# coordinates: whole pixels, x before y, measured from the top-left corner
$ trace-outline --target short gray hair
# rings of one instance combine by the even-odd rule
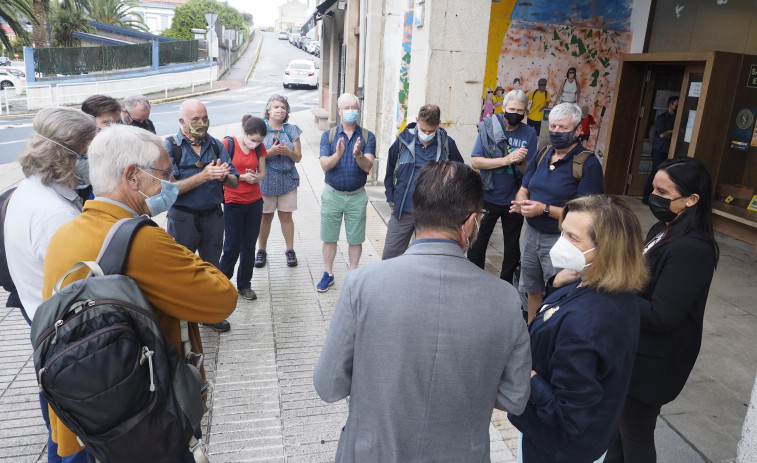
[[[123,104],[123,108],[129,111],[139,106],[143,106],[148,109],[150,109],[151,105],[149,101],[145,96],[141,95],[130,95],[125,98]]]
[[[75,167],[77,159],[77,154],[84,154],[97,131],[93,117],[78,110],[70,108],[56,107],[41,110],[35,117],[33,123],[34,132],[18,157],[18,161],[25,176],[38,175],[44,185],[55,183],[72,186],[76,185]]]
[[[96,196],[108,194],[114,191],[121,184],[123,171],[128,165],[133,164],[145,168],[153,166],[160,159],[162,140],[158,136],[138,127],[118,124],[102,131],[93,140],[89,147],[89,157],[90,181]]]
[[[580,107],[573,103],[562,103],[557,105],[549,112],[549,120],[560,120],[570,118],[573,125],[577,127],[580,122],[582,117],[582,112]]]
[[[359,101],[357,97],[353,94],[349,93],[344,93],[338,97],[337,104],[338,108],[341,108],[343,104],[355,102],[354,103],[359,106]]]
[[[503,110],[506,105],[512,100],[522,103],[527,110],[529,101],[527,95],[521,90],[512,90],[505,95],[503,99],[502,106]]]

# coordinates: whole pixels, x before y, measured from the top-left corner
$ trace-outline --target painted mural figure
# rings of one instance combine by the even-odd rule
[[[584,105],[585,106],[581,106],[582,118],[581,117],[580,134],[577,138],[583,142],[588,141],[591,135],[591,126],[597,123],[591,114],[590,114],[588,106]],[[596,140],[595,143],[596,146]]]
[[[434,104],[426,104],[420,108],[416,123],[410,123],[399,135],[389,149],[386,171],[384,182],[387,201],[392,211],[388,227],[382,257],[383,261],[403,254],[408,248],[412,235],[416,231],[412,207],[412,199],[417,178],[422,167],[429,162],[450,160],[462,163],[464,162],[455,142],[440,125],[440,108]]]
[[[485,95],[482,101],[481,115],[480,120],[483,120],[484,118],[491,117],[494,112],[495,108],[493,98],[493,91],[491,87],[486,87]]]
[[[580,101],[580,94],[581,90],[580,85],[576,77],[576,67],[570,67],[566,73],[566,77],[561,84],[560,88],[556,96],[556,104],[563,103],[574,103],[578,104]]]
[[[528,95],[528,97],[530,104],[527,121],[528,125],[534,128],[538,136],[541,129],[541,123],[543,119],[543,112],[548,106],[551,100],[550,92],[546,90],[547,82],[547,78],[540,78],[538,81],[538,89],[531,91]]]
[[[482,220],[478,238],[471,246],[466,255],[472,262],[483,269],[489,240],[500,217],[502,222],[503,244],[504,253],[500,275],[501,279],[512,283],[514,272],[520,260],[520,235],[524,218],[520,213],[510,213],[510,205],[521,185],[522,176],[518,166],[525,160],[531,163],[537,151],[537,134],[533,128],[523,122],[529,98],[521,90],[513,90],[504,96],[504,113],[486,119],[478,124],[479,135],[476,140],[471,157],[471,163],[474,168],[479,170],[484,183],[484,207],[487,213]]]
[[[504,91],[503,87],[498,85],[494,91],[493,95],[492,100],[494,104],[494,114],[501,114],[504,112],[503,107]]]

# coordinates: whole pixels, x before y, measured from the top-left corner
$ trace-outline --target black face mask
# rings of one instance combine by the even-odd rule
[[[147,120],[140,122],[133,120],[131,124],[130,125],[144,129],[149,131],[150,129],[150,127],[147,121]]]
[[[505,112],[504,117],[508,124],[512,126],[518,125],[524,118],[524,115],[522,114],[510,112]]]
[[[659,220],[668,223],[674,220],[679,214],[670,210],[670,205],[673,199],[668,199],[654,194],[650,194],[649,199],[649,208],[653,215]],[[674,199],[676,200],[682,198],[680,197]]]
[[[561,132],[549,131],[549,137],[550,143],[552,147],[559,150],[567,148],[572,145],[575,141],[574,135],[576,131],[577,127],[569,132]]]

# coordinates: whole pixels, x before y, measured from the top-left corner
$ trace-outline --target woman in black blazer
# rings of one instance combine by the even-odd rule
[[[628,394],[619,426],[619,434],[607,453],[606,463],[643,463],[656,462],[654,431],[661,406],[675,399],[681,391],[694,365],[700,349],[705,305],[719,253],[712,226],[712,189],[710,176],[706,168],[699,160],[692,158],[675,158],[660,165],[653,182],[654,190],[648,201],[651,211],[659,221],[648,232],[645,251],[651,278],[645,289],[639,295],[641,322],[639,345]]]

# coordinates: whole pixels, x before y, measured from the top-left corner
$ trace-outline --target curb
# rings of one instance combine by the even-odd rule
[[[262,46],[262,43],[264,38],[264,34],[260,33],[260,39],[256,50],[254,59],[246,77],[245,78],[244,83],[246,86],[256,65],[257,61],[259,57],[259,53]]]
[[[160,99],[150,100],[150,104],[157,104],[185,99],[210,94],[218,93],[228,91],[231,89],[223,86],[223,88],[215,89],[187,94],[174,96]]]

